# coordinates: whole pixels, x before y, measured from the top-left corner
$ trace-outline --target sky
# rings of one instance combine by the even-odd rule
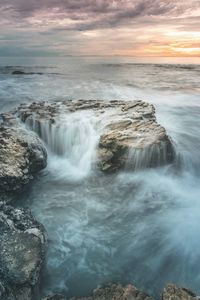
[[[167,0],[163,1],[159,0],[0,0],[0,56],[68,56],[72,55],[123,56],[146,57],[200,57],[200,0]]]

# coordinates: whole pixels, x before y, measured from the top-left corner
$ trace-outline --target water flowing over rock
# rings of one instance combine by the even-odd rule
[[[39,282],[41,269],[44,261],[47,242],[46,233],[43,226],[35,220],[35,219],[29,211],[24,209],[16,209],[10,206],[6,206],[4,203],[0,202],[0,254],[1,252],[0,261],[0,295],[2,300],[27,300],[32,299],[32,295],[36,287]]]
[[[0,125],[0,192],[13,192],[19,190],[32,179],[35,173],[46,167],[47,159],[47,153],[45,147],[36,134],[30,132],[23,128],[15,126],[4,126],[8,124],[6,122]]]
[[[15,112],[21,119],[24,122],[41,137],[52,151],[59,155],[63,155],[70,157],[78,147],[70,147],[69,145],[79,146],[78,152],[79,158],[75,158],[79,161],[81,156],[84,161],[91,160],[91,151],[89,157],[84,157],[83,153],[89,153],[81,150],[80,144],[85,145],[86,148],[94,150],[96,144],[96,152],[97,164],[100,169],[105,172],[112,172],[122,168],[126,168],[134,170],[161,166],[173,162],[175,155],[174,147],[164,128],[156,122],[155,111],[154,106],[142,101],[123,101],[113,100],[109,101],[93,100],[79,100],[77,101],[65,101],[50,103],[33,103],[30,105],[21,105]],[[87,115],[83,121],[81,115]],[[77,132],[79,138],[77,141]]]

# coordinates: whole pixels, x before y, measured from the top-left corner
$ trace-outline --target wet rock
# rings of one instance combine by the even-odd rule
[[[93,291],[93,295],[88,297],[78,298],[72,298],[69,300],[153,300],[153,298],[142,292],[141,292],[132,285],[128,285],[124,287],[119,284],[111,284],[109,285],[104,287],[98,288],[97,289]],[[64,300],[68,299],[61,295],[51,295],[53,296],[48,296],[42,299],[43,300]]]
[[[12,289],[7,283],[2,280],[0,280],[0,299],[3,300],[14,300],[16,299],[14,294],[13,293]]]
[[[50,295],[42,299],[43,300],[67,300],[67,298],[62,295],[54,294],[52,295]]]
[[[12,75],[24,75],[25,73],[25,72],[20,70],[16,70],[12,72]]]
[[[19,127],[9,127],[0,125],[0,192],[11,192],[19,190],[32,179],[35,173],[46,167],[47,161],[47,153],[45,148],[43,144],[36,134]]]
[[[0,299],[3,300],[27,300],[31,299],[32,300],[32,296],[31,289],[27,287],[19,287],[11,285],[10,285],[6,282],[2,280],[0,280]]]
[[[25,72],[20,70],[16,70],[12,72],[12,75],[43,75],[43,73],[39,72]]]
[[[187,289],[178,287],[176,285],[172,284],[168,284],[164,289],[164,291],[162,295],[162,300],[195,300],[200,299],[194,293]]]
[[[41,269],[44,262],[47,243],[46,233],[43,226],[35,220],[30,211],[23,209],[16,209],[1,202],[0,205],[0,254],[1,252],[0,261],[0,291],[1,299],[10,300],[14,299],[17,300],[30,300],[39,281]]]
[[[34,130],[40,135],[41,129],[44,123],[49,122],[49,128],[51,128],[51,124],[58,122],[60,114],[68,114],[83,110],[89,110],[93,112],[97,119],[97,125],[101,130],[99,143],[97,149],[98,165],[101,170],[105,172],[112,172],[124,167],[132,170],[156,167],[173,162],[175,155],[174,147],[171,140],[162,126],[157,123],[155,115],[155,110],[154,106],[142,101],[128,101],[114,100],[110,101],[92,100],[80,100],[76,101],[72,101],[63,101],[50,104],[45,102],[39,103],[33,103],[30,105],[22,105],[17,109],[16,114]]]
[[[155,167],[170,163],[174,160],[175,154],[173,145],[164,128],[156,122],[155,113],[155,108],[149,104],[141,101],[137,101],[132,103],[125,103],[118,108],[115,117],[112,113],[107,120],[107,124],[100,138],[98,151],[99,165],[102,171],[108,172],[117,170],[123,167],[134,170],[137,169],[141,169]]]
[[[136,288],[132,285],[128,285],[124,287],[120,285],[116,284],[112,284],[105,287],[99,288],[94,291],[92,296],[90,297],[80,298],[76,300],[153,300],[153,298],[142,292],[141,292]],[[75,298],[74,298],[70,300],[75,300]]]
[[[98,288],[94,290],[92,295],[88,297],[76,298],[75,297],[70,299],[71,300],[154,300],[154,299],[145,293],[138,290],[137,288],[130,284],[124,287],[122,285],[118,284],[111,284],[104,287]],[[189,290],[184,288],[180,288],[173,284],[168,284],[165,288],[161,298],[163,299],[161,300],[197,300],[200,298],[199,297]],[[53,294],[55,295],[48,296],[42,299],[43,300],[66,300],[68,299],[64,296],[60,295]]]

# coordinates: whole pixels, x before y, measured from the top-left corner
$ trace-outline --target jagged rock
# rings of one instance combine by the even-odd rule
[[[11,287],[2,280],[0,280],[0,299],[3,300],[14,300],[16,299],[14,295]]]
[[[98,288],[94,291],[92,296],[80,298],[72,298],[69,300],[154,300],[154,299],[145,293],[144,293],[140,291],[132,285],[128,285],[124,287],[119,284],[112,284],[107,286],[99,288]],[[164,291],[162,295],[162,300],[199,300],[199,297],[189,290],[184,288],[180,288],[173,284],[168,284],[164,289]],[[64,300],[68,299],[64,296],[60,295],[52,295],[44,298],[41,300]]]
[[[16,209],[1,202],[0,205],[0,254],[0,290],[1,300],[30,300],[33,292],[39,281],[41,269],[45,258],[45,254],[47,243],[46,233],[43,226],[35,220],[30,211],[23,209]]]
[[[32,179],[35,173],[46,167],[47,161],[47,153],[45,148],[43,144],[39,138],[32,132],[22,128],[16,126],[14,127],[10,127],[1,125],[0,128],[0,192],[12,192],[20,189]]]
[[[50,295],[42,299],[43,300],[67,300],[67,298],[62,295],[54,294],[52,295]]]
[[[168,284],[164,289],[164,291],[162,295],[162,300],[198,300],[199,298],[194,293],[187,289],[178,287],[176,285],[172,284]]]
[[[128,285],[124,287],[118,284],[114,284],[104,287],[95,289],[91,297],[87,297],[76,299],[79,300],[153,300],[153,298],[152,298],[146,294],[140,291],[132,285]],[[77,300],[74,298],[70,299],[73,300]]]
[[[32,299],[32,293],[30,288],[28,287],[19,287],[10,285],[4,281],[2,280],[0,280],[0,299],[3,300],[27,300]]]
[[[124,287],[119,284],[111,284],[109,285],[104,287],[98,288],[97,289],[93,291],[93,295],[88,297],[78,298],[72,298],[69,300],[153,300],[153,298],[152,298],[146,294],[140,291],[132,285],[128,285]],[[51,295],[53,296],[48,296],[42,299],[43,300],[66,300],[67,298],[61,295]]]
[[[110,101],[92,100],[80,100],[76,101],[64,101],[51,103],[33,103],[30,105],[21,105],[15,112],[18,116],[40,135],[43,124],[49,121],[49,130],[51,130],[51,125],[59,120],[59,115],[73,113],[82,110],[89,110],[93,112],[97,119],[97,126],[101,127],[101,132],[99,142],[97,149],[98,165],[101,170],[105,172],[112,172],[121,168],[138,169],[161,166],[172,162],[175,157],[175,153],[173,145],[164,128],[156,122],[155,111],[154,106],[142,101],[120,101],[114,100]]]

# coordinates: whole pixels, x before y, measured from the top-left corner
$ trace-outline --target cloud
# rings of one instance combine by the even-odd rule
[[[99,28],[114,27],[119,25],[124,22],[128,22],[136,18],[146,16],[162,16],[178,17],[186,13],[190,14],[197,9],[200,9],[200,1],[196,0],[184,1],[186,0],[167,0],[163,1],[157,0],[81,0],[42,0],[44,1],[36,0],[0,0],[3,2],[1,6],[1,20],[6,19],[14,22],[23,23],[29,23],[32,25],[37,25],[40,19],[40,26],[44,20],[43,26],[46,26],[57,23],[57,27],[72,30],[89,30]]]
[[[58,55],[79,54],[96,54],[103,55],[107,53],[125,55],[152,54],[155,48],[155,55],[159,55],[163,51],[177,54],[176,50],[170,46],[175,41],[179,42],[179,45],[185,45],[189,41],[192,50],[192,44],[197,45],[197,41],[200,24],[200,0],[194,0],[101,0],[13,0],[0,0],[0,42],[0,47],[15,47],[17,52],[22,44],[24,49],[21,53],[27,52],[28,53],[38,53],[40,47],[41,54],[48,53],[57,53]],[[190,53],[182,49],[180,53]],[[198,54],[198,49],[193,53]],[[1,36],[6,36],[6,40]],[[188,36],[191,35],[192,41]]]

